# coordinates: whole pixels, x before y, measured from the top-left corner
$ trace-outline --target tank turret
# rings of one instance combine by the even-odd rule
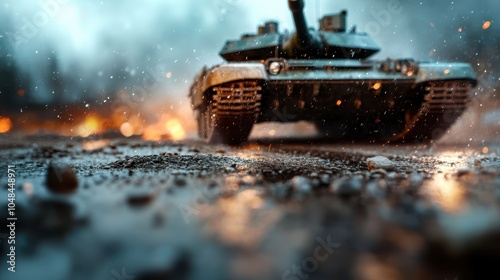
[[[244,34],[240,40],[228,41],[220,53],[223,58],[228,61],[256,61],[265,60],[269,58],[277,57],[288,59],[364,59],[374,54],[380,50],[376,43],[367,34],[354,32],[346,33],[347,21],[347,12],[343,10],[340,14],[324,16],[320,21],[319,31],[308,27],[306,18],[303,11],[305,5],[303,0],[288,0],[289,8],[292,14],[295,27],[295,32],[292,34],[280,34],[278,28],[278,23],[270,21],[259,27],[257,34]]]

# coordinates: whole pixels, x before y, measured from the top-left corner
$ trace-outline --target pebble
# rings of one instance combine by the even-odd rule
[[[133,189],[128,191],[127,201],[130,206],[137,207],[145,206],[153,201],[155,197],[155,193],[154,191],[143,188],[135,188]]]
[[[124,167],[126,168],[130,168],[134,166],[135,165],[134,160],[131,159],[127,161]]]
[[[291,179],[293,189],[299,192],[303,193],[307,193],[311,192],[312,187],[308,178],[301,176],[296,176]]]
[[[354,178],[343,178],[345,179],[340,179],[333,182],[330,187],[332,192],[338,195],[343,196],[353,196],[358,195],[361,193],[362,187],[362,182],[360,179]]]
[[[200,149],[196,147],[191,147],[189,150],[189,152],[198,153],[200,153]]]
[[[185,186],[187,183],[186,177],[184,176],[176,176],[174,179],[174,181],[175,185],[180,186]]]
[[[330,182],[330,176],[326,174],[323,174],[320,178],[320,180],[321,184],[326,185],[328,185]]]
[[[379,176],[386,177],[388,172],[383,169],[374,169],[370,171],[370,175],[372,176],[377,175],[381,175]]]
[[[225,167],[225,169],[224,169],[226,173],[231,173],[236,172],[236,169],[232,167]]]
[[[420,187],[423,183],[424,179],[424,176],[420,173],[412,173],[410,176],[410,187],[412,188],[416,188]]]
[[[383,185],[379,182],[375,182],[373,181],[369,183],[368,183],[366,187],[366,192],[370,197],[379,198],[384,198],[386,194],[385,187],[386,186],[382,187],[379,185]]]
[[[72,167],[66,165],[62,166],[58,166],[51,163],[48,168],[46,180],[46,184],[48,189],[52,192],[58,194],[68,194],[73,193],[77,190],[78,184],[78,180],[76,175],[72,168]]]
[[[456,176],[460,178],[460,177],[471,174],[472,172],[472,170],[468,168],[461,168],[456,172]]]
[[[379,156],[375,156],[377,157],[368,158],[367,161],[368,168],[370,171],[376,169],[383,169],[387,171],[390,171],[395,169],[396,168],[396,164],[387,158],[385,157]]]

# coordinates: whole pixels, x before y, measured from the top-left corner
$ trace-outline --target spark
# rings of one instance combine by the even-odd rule
[[[5,117],[1,117],[0,115],[0,134],[6,133],[10,131],[12,127],[12,123],[10,119]]]
[[[489,29],[491,25],[491,21],[485,21],[483,24],[482,29],[485,30]]]

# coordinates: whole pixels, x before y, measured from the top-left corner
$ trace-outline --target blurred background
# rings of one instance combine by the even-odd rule
[[[105,132],[120,134],[127,137],[138,136],[148,140],[179,139],[195,136],[196,127],[187,95],[194,76],[205,65],[211,66],[223,62],[218,53],[227,39],[238,39],[241,34],[256,32],[257,26],[268,20],[277,20],[280,24],[280,31],[293,31],[292,19],[286,1],[248,0],[213,0],[203,1],[145,0],[140,2],[129,0],[75,1],[70,0],[3,0],[0,9],[0,132],[47,133],[84,137]],[[393,0],[387,1],[335,0],[306,0],[306,11],[310,27],[317,27],[317,20],[324,14],[349,10],[349,27],[356,25],[358,32],[368,32],[383,49],[373,59],[398,58],[404,57],[425,60],[462,61],[472,63],[479,76],[479,85],[475,93],[477,97],[471,107],[449,136],[456,141],[481,141],[498,138],[500,114],[497,92],[500,82],[500,16],[498,12],[500,4],[497,0],[457,1]]]

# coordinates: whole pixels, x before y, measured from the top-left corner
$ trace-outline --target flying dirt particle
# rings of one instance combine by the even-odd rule
[[[482,29],[485,30],[489,29],[491,26],[491,21],[485,21],[483,24]]]

